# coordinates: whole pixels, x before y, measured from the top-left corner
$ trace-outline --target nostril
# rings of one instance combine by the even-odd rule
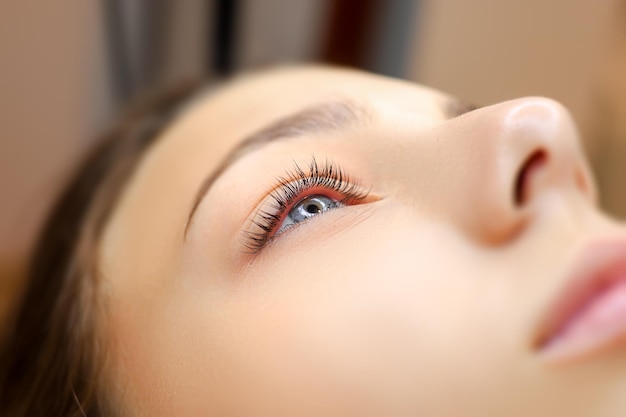
[[[522,206],[528,201],[530,190],[530,180],[536,171],[546,163],[547,159],[547,153],[542,149],[540,149],[531,154],[525,161],[521,167],[515,182],[514,195],[514,201],[516,206]]]

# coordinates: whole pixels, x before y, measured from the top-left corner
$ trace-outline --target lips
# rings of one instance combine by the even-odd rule
[[[626,347],[626,240],[613,242],[596,245],[584,253],[567,282],[566,286],[549,309],[541,326],[536,341],[536,347],[544,357],[552,361],[562,362],[585,358],[616,348]]]

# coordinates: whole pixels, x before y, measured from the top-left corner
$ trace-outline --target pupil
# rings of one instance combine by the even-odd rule
[[[306,211],[311,214],[316,214],[321,212],[321,208],[318,206],[314,204],[310,204],[305,207]]]

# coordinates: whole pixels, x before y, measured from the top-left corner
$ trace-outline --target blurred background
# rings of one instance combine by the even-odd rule
[[[612,214],[626,219],[626,193],[621,181],[626,179],[626,0],[176,0],[120,0],[41,2],[10,0],[0,2],[0,317],[4,316],[20,285],[26,257],[46,211],[71,168],[131,98],[143,91],[194,78],[209,78],[282,63],[321,62],[345,65],[420,82],[481,105],[526,95],[541,95],[556,98],[570,108],[579,125],[603,194],[602,205]]]

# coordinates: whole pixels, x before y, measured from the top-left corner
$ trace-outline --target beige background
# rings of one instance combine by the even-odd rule
[[[99,109],[105,100],[102,46],[99,38],[97,8],[89,2],[71,0],[60,7],[58,2],[0,2],[0,197],[0,316],[6,311],[6,302],[17,282],[14,278],[22,268],[23,259],[51,198],[56,192],[71,164],[87,145],[87,139],[102,122]]]

